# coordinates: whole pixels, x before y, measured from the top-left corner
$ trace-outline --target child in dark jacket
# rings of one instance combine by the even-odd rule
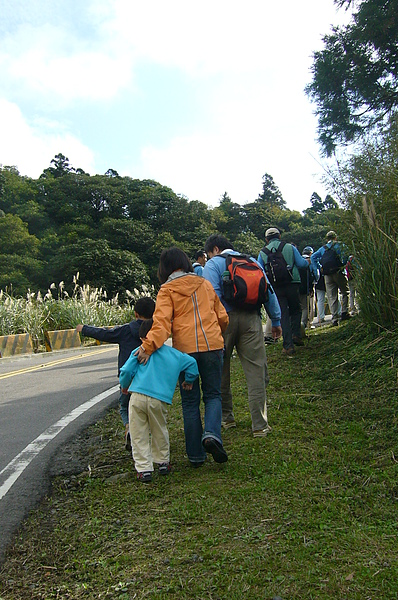
[[[170,454],[169,435],[167,425],[167,405],[171,404],[179,376],[182,380],[182,386],[186,393],[192,393],[193,382],[198,378],[199,373],[196,359],[167,345],[163,345],[149,356],[147,364],[141,364],[134,351],[121,370],[119,378],[122,390],[131,392],[129,407],[130,430],[133,456],[138,479],[144,483],[149,483],[152,479],[154,463],[158,465],[160,475],[167,475],[170,470]],[[144,340],[154,321],[150,319],[143,322],[140,328],[140,337]]]
[[[86,336],[105,342],[119,344],[118,365],[118,378],[122,367],[130,356],[132,351],[142,344],[139,335],[139,330],[141,325],[144,320],[151,319],[155,308],[155,303],[151,297],[142,297],[137,300],[134,307],[135,315],[135,320],[120,326],[116,326],[110,329],[80,324],[76,326],[76,330]],[[130,395],[126,394],[121,391],[119,399],[121,416],[125,429],[125,444],[126,450],[131,451],[131,442],[129,432],[129,425],[128,408]]]

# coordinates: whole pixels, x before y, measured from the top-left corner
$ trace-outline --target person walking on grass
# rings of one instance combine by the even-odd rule
[[[118,364],[118,376],[119,378],[121,368],[130,356],[131,352],[139,346],[141,342],[139,335],[139,330],[143,321],[151,318],[155,308],[155,301],[150,297],[141,297],[136,302],[134,306],[135,320],[120,326],[116,326],[110,329],[102,327],[98,327],[80,324],[76,325],[76,330],[86,337],[91,337],[99,341],[117,344],[119,345]],[[120,412],[124,427],[125,449],[131,453],[131,444],[129,430],[129,413],[128,409],[130,394],[125,394],[121,391],[119,398]]]
[[[281,236],[277,228],[273,227],[266,229],[265,236],[266,244],[258,256],[258,261],[265,270],[277,296],[281,311],[281,321],[283,341],[282,353],[291,358],[295,352],[295,346],[304,346],[301,334],[301,308],[299,295],[300,277],[299,268],[307,270],[309,266],[307,260],[301,256],[296,247],[281,240]]]
[[[299,270],[301,282],[299,288],[299,295],[301,310],[301,328],[304,333],[303,336],[305,336],[305,331],[310,323],[313,321],[314,305],[314,283],[316,278],[311,268],[306,268],[304,269],[300,268]],[[313,252],[313,248],[310,246],[306,246],[303,250],[302,257],[306,259],[310,266],[310,258]]]
[[[191,394],[193,385],[199,374],[196,360],[190,356],[168,346],[163,345],[152,354],[146,364],[141,364],[133,351],[130,357],[122,367],[120,373],[120,383],[123,393],[130,394],[129,411],[129,420],[132,448],[132,452],[138,479],[145,484],[151,482],[155,464],[158,464],[159,475],[168,475],[171,469],[170,464],[170,454],[169,435],[167,425],[167,405],[171,404],[177,382],[180,376],[182,380],[182,387],[187,395]],[[153,324],[153,318],[142,322],[139,332],[140,338],[144,341]]]
[[[227,303],[224,296],[223,285],[223,275],[226,270],[226,255],[238,255],[231,244],[223,235],[213,234],[206,241],[205,248],[208,258],[203,275],[212,285],[217,295],[221,300],[229,316],[229,324],[224,333],[225,352],[221,386],[222,402],[222,423],[224,428],[237,427],[233,411],[233,405],[230,381],[230,362],[233,349],[236,348],[239,357],[244,371],[248,389],[249,408],[252,422],[252,433],[254,437],[265,437],[271,430],[268,421],[266,399],[266,387],[269,380],[260,309],[255,307],[251,310],[236,307]],[[275,340],[279,338],[282,332],[280,325],[280,309],[276,296],[271,287],[268,288],[268,299],[264,306],[272,322],[272,335]]]
[[[348,311],[348,283],[344,268],[348,259],[348,252],[346,246],[341,242],[337,241],[338,239],[336,232],[332,230],[326,234],[327,242],[311,255],[311,264],[324,275],[327,298],[332,316],[332,325],[336,327],[339,323],[339,290],[341,295],[341,311],[340,320],[343,321],[351,317]]]
[[[182,402],[186,451],[190,464],[194,467],[202,466],[206,458],[206,453],[211,454],[216,462],[221,463],[229,460],[221,439],[221,378],[224,340],[222,334],[228,326],[228,315],[210,283],[203,278],[194,274],[191,262],[185,252],[179,248],[173,247],[162,251],[159,262],[158,275],[161,286],[156,299],[156,306],[153,317],[154,324],[137,352],[138,361],[145,362],[172,335],[173,347],[192,356],[197,361],[200,379],[195,380],[192,391],[187,392],[183,385],[183,377],[180,375],[180,390]],[[202,424],[200,407],[201,403],[201,388],[204,406],[204,428]]]

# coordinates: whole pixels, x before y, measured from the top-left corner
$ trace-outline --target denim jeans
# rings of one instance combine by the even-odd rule
[[[120,409],[120,413],[123,423],[124,427],[125,426],[129,423],[129,406],[130,394],[124,394],[120,391],[119,401]]]
[[[221,396],[221,377],[223,360],[222,349],[208,352],[190,353],[192,357],[196,359],[200,376],[204,408],[204,429],[203,431],[200,409],[201,394],[199,378],[195,380],[192,391],[183,390],[181,385],[184,380],[184,373],[180,374],[179,380],[183,414],[186,450],[188,458],[192,463],[203,462],[207,456],[202,443],[204,439],[211,437],[222,443],[221,434],[221,417],[222,413]]]

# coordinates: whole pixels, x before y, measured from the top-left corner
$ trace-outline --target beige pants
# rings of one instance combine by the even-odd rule
[[[153,464],[169,463],[170,459],[169,434],[167,427],[167,404],[161,401],[146,395],[135,392],[131,394],[129,405],[129,428],[131,439],[133,456],[137,472],[153,471]]]
[[[339,316],[339,302],[338,293],[340,290],[341,296],[341,310],[342,314],[346,314],[348,311],[348,282],[344,273],[340,271],[339,272],[325,276],[326,294],[327,292],[328,301],[333,321],[337,321]]]

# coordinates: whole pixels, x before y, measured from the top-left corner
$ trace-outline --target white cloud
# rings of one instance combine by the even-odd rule
[[[92,151],[81,143],[77,138],[65,131],[56,123],[41,123],[36,126],[32,126],[27,123],[17,105],[0,99],[0,129],[2,133],[0,140],[0,163],[4,166],[16,166],[21,174],[36,178],[41,174],[44,168],[50,166],[50,161],[60,152],[67,156],[74,167],[79,167],[92,174],[94,167],[94,157]]]
[[[76,99],[95,100],[112,98],[129,83],[132,70],[131,58],[118,44],[115,48],[112,43],[98,44],[80,39],[72,33],[57,26],[46,24],[34,27],[24,24],[18,28],[17,33],[4,39],[0,50],[0,72],[4,87],[12,88],[14,94],[19,92],[34,94],[46,98],[45,102],[64,105]]]

